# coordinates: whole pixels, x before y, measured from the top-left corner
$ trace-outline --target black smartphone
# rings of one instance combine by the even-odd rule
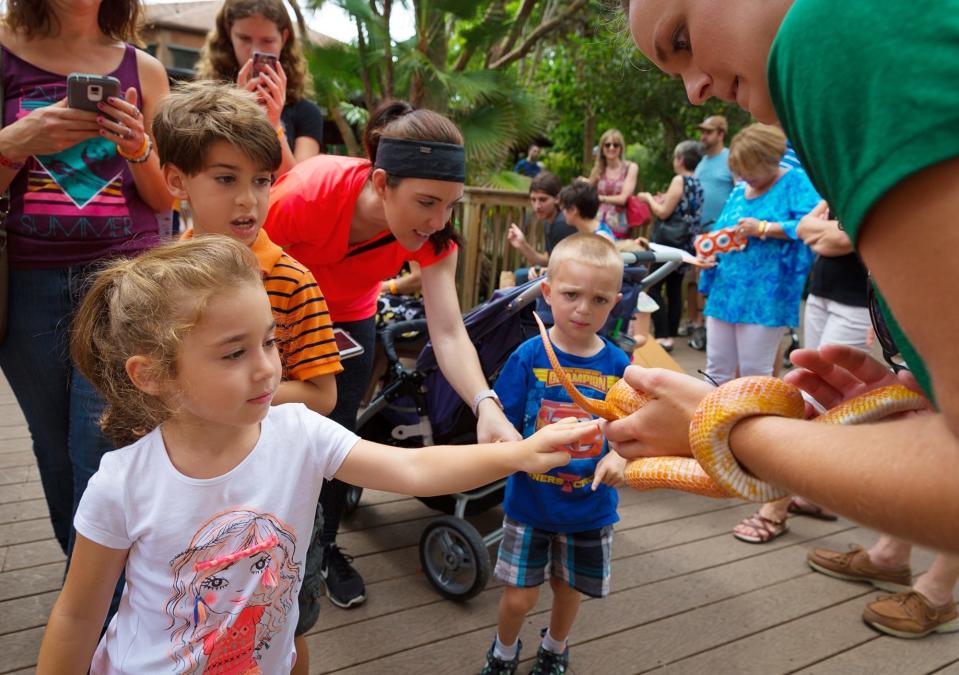
[[[264,65],[269,65],[275,72],[277,69],[278,56],[274,54],[265,52],[254,51],[252,57],[253,61],[252,70],[252,77],[258,77],[263,70]]]
[[[70,73],[67,78],[67,89],[68,107],[95,112],[99,111],[97,106],[101,102],[105,102],[111,97],[120,97],[120,80],[111,76],[105,76],[81,73]]]
[[[334,328],[333,331],[337,347],[340,353],[341,361],[361,354],[365,351],[364,346],[359,343],[346,331],[340,328]]]

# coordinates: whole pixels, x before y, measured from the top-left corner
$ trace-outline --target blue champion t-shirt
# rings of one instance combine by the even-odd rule
[[[597,463],[608,450],[601,434],[591,439],[585,438],[569,463],[543,474],[516,473],[509,477],[503,507],[509,518],[546,531],[570,533],[596,529],[617,522],[618,492],[603,484],[594,493],[590,488]],[[551,368],[541,340],[538,336],[526,341],[509,357],[494,387],[502,402],[507,417],[526,438],[546,424],[568,417],[589,419],[593,417],[574,404]],[[603,338],[604,347],[591,357],[578,357],[554,348],[561,364],[581,393],[590,398],[602,399],[629,364],[629,357],[619,348]]]

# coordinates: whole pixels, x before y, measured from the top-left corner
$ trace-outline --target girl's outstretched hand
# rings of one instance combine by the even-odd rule
[[[628,459],[639,457],[668,455],[689,456],[689,427],[692,416],[701,400],[713,390],[712,386],[696,378],[665,369],[630,366],[625,371],[624,378],[629,385],[650,395],[654,399],[625,418],[609,422],[605,426],[606,437],[614,446],[617,453]]]
[[[567,418],[558,422],[547,425],[519,444],[522,450],[517,459],[517,469],[526,472],[541,473],[557,467],[566,465],[570,460],[570,448],[578,446],[581,440],[591,435],[596,436],[599,432],[599,423],[594,420],[579,422],[572,418]]]

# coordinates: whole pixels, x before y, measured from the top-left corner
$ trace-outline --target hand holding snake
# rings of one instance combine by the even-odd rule
[[[714,497],[735,497],[760,502],[770,501],[786,495],[783,491],[748,474],[738,465],[728,445],[729,433],[738,421],[754,415],[777,415],[802,419],[805,415],[805,405],[799,389],[781,380],[768,377],[744,377],[711,390],[699,400],[688,422],[688,450],[692,450],[693,458],[679,456],[636,458],[626,466],[626,483],[637,489],[676,489]],[[873,422],[893,414],[925,408],[928,401],[900,384],[892,384],[866,393],[844,402],[815,420],[820,423],[852,424]],[[631,387],[624,378],[610,389],[604,401],[594,401],[581,395],[568,379],[557,361],[544,326],[537,316],[545,349],[555,372],[574,401],[586,411],[611,421],[622,419],[661,402]],[[684,425],[675,425],[676,415],[651,420],[647,414],[646,419],[652,424],[672,426],[668,433],[686,432]],[[653,452],[682,451],[675,439],[668,448],[646,449]],[[703,390],[698,387],[689,387],[692,400]],[[664,373],[663,377],[685,377],[674,373]]]

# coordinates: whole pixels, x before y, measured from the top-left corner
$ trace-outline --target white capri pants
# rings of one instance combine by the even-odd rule
[[[866,340],[871,324],[868,308],[848,305],[810,294],[806,301],[804,316],[804,347],[814,349],[827,344],[845,345],[867,350]]]
[[[730,323],[711,317],[706,317],[707,341],[707,353],[706,374],[715,384],[720,385],[739,376],[761,375],[770,377],[773,373],[774,364],[780,343],[784,335],[785,327],[772,327],[755,324],[741,323]]]

